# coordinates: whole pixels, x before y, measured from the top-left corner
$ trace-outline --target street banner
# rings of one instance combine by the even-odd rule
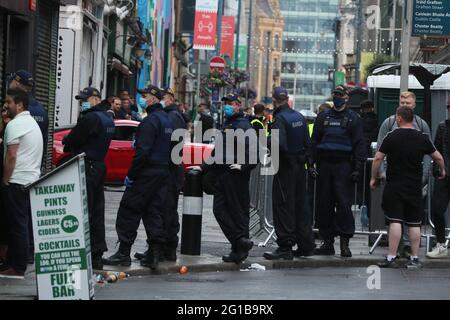
[[[240,42],[238,52],[238,68],[242,70],[246,70],[247,68],[247,40],[248,36],[245,34],[240,34]]]
[[[38,294],[40,300],[88,300],[94,297],[90,241],[84,154],[76,157],[29,186],[35,247],[35,264],[37,280]]]
[[[223,56],[228,55],[232,61],[234,58],[234,49],[235,39],[234,35],[235,31],[235,17],[231,16],[223,16],[222,20],[221,43],[221,55]]]
[[[216,46],[217,31],[218,9],[218,0],[196,0],[196,10],[194,28],[194,49],[203,50],[214,50]]]
[[[450,0],[414,0],[412,35],[415,36],[421,36],[425,35],[432,36],[450,36]]]

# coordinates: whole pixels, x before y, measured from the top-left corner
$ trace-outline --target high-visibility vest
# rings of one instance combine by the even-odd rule
[[[309,125],[308,123],[308,126],[310,137],[312,137],[314,127],[314,123],[310,123]],[[306,162],[305,165],[305,169],[307,170],[308,168]]]
[[[260,124],[264,129],[264,132],[266,136],[270,135],[268,133],[267,127],[262,121],[258,119],[255,119],[250,122],[252,126],[256,123]]]
[[[310,123],[312,124],[308,124],[309,132],[311,138],[312,136],[314,127],[314,123]]]

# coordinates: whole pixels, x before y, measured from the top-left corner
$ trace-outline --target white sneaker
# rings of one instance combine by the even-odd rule
[[[433,251],[428,252],[426,256],[427,256],[427,258],[435,259],[446,258],[448,253],[448,251],[447,247],[443,245],[438,243],[432,250]]]

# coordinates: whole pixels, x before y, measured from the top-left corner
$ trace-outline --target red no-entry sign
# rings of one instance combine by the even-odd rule
[[[212,71],[216,71],[223,72],[225,69],[225,61],[222,57],[216,56],[217,57],[213,57],[210,61],[210,70]]]

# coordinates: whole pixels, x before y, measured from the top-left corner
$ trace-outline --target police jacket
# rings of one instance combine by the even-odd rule
[[[173,126],[173,131],[180,129],[186,130],[187,129],[187,125],[182,114],[178,109],[177,105],[173,104],[173,105],[168,106],[163,110],[167,113],[170,120]],[[172,141],[171,146],[171,152],[175,146],[183,142],[183,138],[179,138],[181,139],[178,141]],[[170,163],[172,167],[173,165],[172,160]]]
[[[72,130],[69,135],[63,139],[64,149],[65,152],[72,152],[75,154],[86,153],[86,160],[93,161],[104,162],[107,153],[112,139],[113,139],[115,126],[113,121],[107,112],[103,111],[103,108],[96,106],[82,112],[78,120],[77,124]]]
[[[362,113],[361,114],[361,118],[363,125],[363,131],[364,137],[366,144],[367,150],[370,151],[371,149],[371,143],[375,141],[377,141],[378,133],[378,120],[377,115],[373,112],[364,112]]]
[[[180,129],[187,129],[187,125],[184,119],[183,115],[178,109],[177,105],[173,104],[171,105],[166,107],[164,110],[168,115],[171,122],[172,122],[174,131],[175,130]]]
[[[48,132],[48,124],[49,126],[48,114],[44,107],[30,94],[28,94],[29,103],[28,110],[29,111],[31,116],[35,119],[38,124],[42,134],[44,143],[44,151],[46,148],[47,142],[48,136],[47,138]]]
[[[304,162],[308,156],[309,158],[311,143],[306,121],[302,114],[290,108],[288,104],[281,106],[274,111],[274,120],[270,126],[271,137],[270,140],[270,147],[275,143],[279,143],[280,159],[281,159],[291,156],[298,156],[302,157]],[[278,140],[275,140],[274,130],[278,130]]]
[[[367,157],[367,151],[364,140],[362,123],[359,115],[348,108],[341,112],[337,112],[334,108],[318,115],[314,127],[312,138],[312,142],[315,159],[318,160],[317,156],[322,159],[328,158],[333,161],[340,159],[350,159],[354,161],[365,161]]]
[[[222,141],[221,148],[216,142],[216,146],[213,152],[214,159],[221,159],[223,163],[221,164],[214,164],[213,167],[218,168],[228,168],[232,164],[238,164],[242,166],[242,171],[248,173],[255,167],[258,160],[257,147],[257,140],[254,131],[247,118],[245,118],[243,112],[233,114],[233,115],[224,122],[222,132]],[[240,129],[249,135],[246,138],[238,136],[236,130]],[[239,150],[244,150],[244,159],[241,159],[242,155],[238,157]],[[202,166],[203,170],[208,170],[211,166],[204,164]],[[232,152],[227,152],[227,148],[234,151]],[[251,141],[250,135],[255,140]]]
[[[136,179],[142,171],[153,166],[169,166],[171,147],[171,138],[173,131],[173,126],[167,113],[163,110],[162,105],[158,103],[147,108],[147,112],[148,116],[141,122],[137,130],[135,144],[136,150],[131,167],[128,173],[128,177],[132,180]]]
[[[448,177],[450,174],[450,135],[449,137],[450,131],[450,120],[445,120],[439,124],[437,129],[434,143],[436,148],[442,155],[444,159],[445,167]],[[434,172],[439,171],[438,165],[434,162],[433,169]]]
[[[205,135],[206,131],[214,128],[214,118],[210,115],[206,113],[200,113],[199,116],[199,121],[202,125],[202,137],[203,143],[207,143],[211,142],[207,140],[203,140],[203,139]]]

